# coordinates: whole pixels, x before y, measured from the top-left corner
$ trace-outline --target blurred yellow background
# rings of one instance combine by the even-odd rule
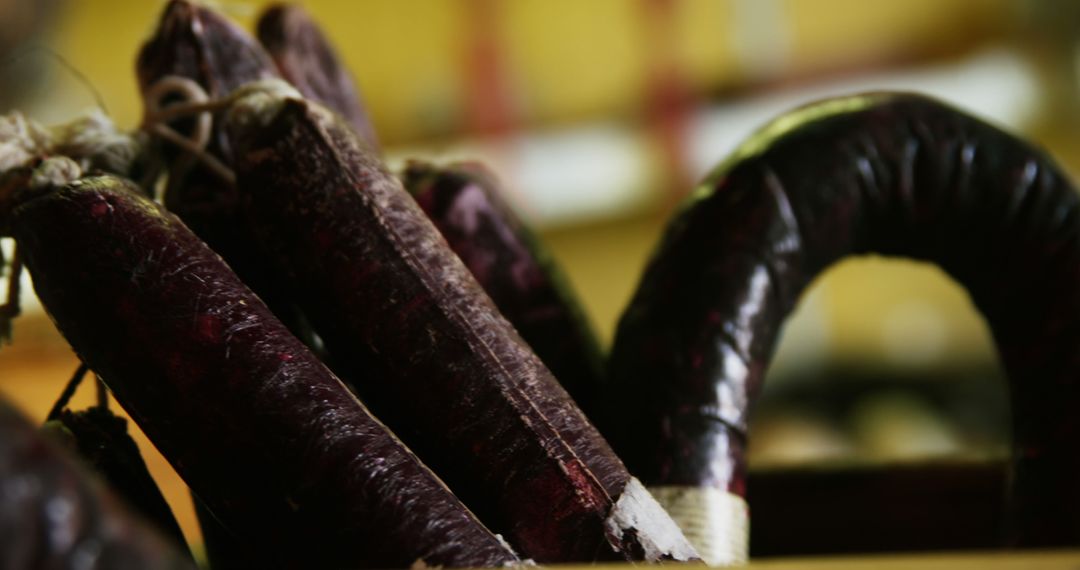
[[[471,134],[468,116],[470,38],[478,34],[495,36],[517,128],[526,129],[614,118],[632,122],[645,120],[650,65],[659,57],[671,57],[696,102],[734,92],[795,81],[818,74],[838,74],[957,52],[1004,29],[1011,11],[1006,0],[912,0],[900,2],[829,0],[775,2],[574,0],[430,0],[343,2],[311,0],[303,3],[322,24],[357,77],[382,142],[388,149]],[[151,33],[163,1],[94,0],[63,2],[53,32],[43,40],[87,78],[119,125],[135,127],[142,113],[132,67],[137,46]],[[549,239],[584,297],[602,336],[609,339],[617,316],[634,285],[637,271],[654,242],[668,205],[661,201],[657,213],[640,213],[625,236],[611,228],[562,227]],[[845,322],[828,336],[857,352],[878,352],[869,297],[884,305],[896,305],[910,281],[949,324],[947,334],[968,348],[967,338],[980,345],[986,337],[958,294],[936,279],[920,277],[932,271],[877,263],[876,278],[851,274],[851,284],[825,295],[832,319]],[[32,114],[52,120],[67,118],[95,102],[87,88],[77,84],[66,70],[40,56],[58,93],[46,86],[27,104]],[[217,5],[250,28],[261,2],[226,2]],[[777,36],[785,53],[766,57],[747,50],[769,51],[768,37]],[[478,32],[468,16],[479,10],[491,19],[489,28]],[[740,22],[761,27],[765,37],[747,38],[749,31],[737,28]],[[784,19],[770,23],[768,9],[752,6],[769,4]],[[658,13],[671,20],[662,30],[654,23]],[[847,299],[847,303],[829,303],[833,295]],[[664,173],[650,172],[650,178],[659,179]]]
[[[361,2],[308,1],[304,4],[326,30],[357,77],[379,135],[392,159],[396,149],[437,148],[463,137],[484,135],[484,124],[470,123],[469,98],[475,98],[473,50],[490,39],[497,49],[495,71],[504,85],[514,131],[544,130],[593,121],[621,121],[649,133],[650,77],[656,68],[674,68],[693,108],[834,76],[858,76],[858,72],[964,53],[1005,34],[1018,9],[1006,0],[912,0],[901,2],[864,2],[856,0],[773,1],[659,0],[512,0],[376,0]],[[42,67],[45,78],[18,105],[45,122],[63,121],[95,103],[91,88],[97,91],[118,125],[134,128],[142,115],[132,67],[137,47],[151,32],[164,2],[137,0],[59,1],[53,28],[37,38],[87,78],[85,86],[68,70],[41,54],[26,56]],[[892,308],[912,307],[934,317],[890,326],[930,329],[950,343],[945,352],[984,358],[990,353],[983,327],[960,293],[928,269],[872,261],[873,270],[838,270],[816,298],[824,311],[823,334],[839,349],[870,358],[890,357],[883,325]],[[646,197],[626,199],[642,206],[625,211],[610,205],[621,217],[597,215],[583,223],[543,219],[546,236],[579,290],[602,337],[607,340],[673,202],[664,198],[673,177],[684,185],[673,192],[685,192],[700,173],[681,177],[667,171],[659,152],[646,152],[637,166]],[[217,5],[249,28],[257,15],[260,2],[225,2]],[[514,172],[501,171],[509,188],[516,188]],[[533,212],[527,195],[520,200],[526,216]]]
[[[511,97],[523,123],[537,125],[619,115],[631,118],[641,113],[650,63],[660,54],[673,56],[693,91],[706,95],[740,87],[746,79],[772,79],[910,59],[963,47],[1003,27],[1008,14],[1006,0],[916,0],[881,2],[826,0],[766,2],[785,17],[774,25],[782,29],[786,55],[762,77],[761,54],[744,53],[747,49],[770,50],[763,38],[746,38],[748,31],[736,29],[741,20],[760,23],[752,2],[705,0],[660,1],[616,0],[519,0],[497,1],[455,0],[370,0],[359,2],[308,0],[302,3],[323,26],[358,79],[380,136],[389,146],[462,131],[467,92],[466,53],[477,30],[469,18],[481,4],[492,25],[480,33],[497,37],[499,56],[513,82]],[[85,0],[64,2],[48,44],[86,76],[103,97],[118,124],[134,126],[141,114],[133,72],[133,57],[138,45],[150,34],[164,2],[151,0]],[[215,4],[249,28],[264,2],[223,2]],[[657,11],[671,19],[667,32],[656,30]],[[69,101],[82,97],[81,106],[93,103],[85,92],[69,94]]]

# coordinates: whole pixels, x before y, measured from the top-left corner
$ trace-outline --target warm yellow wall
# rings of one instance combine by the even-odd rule
[[[1010,3],[1003,0],[913,0],[891,1],[841,0],[787,0],[784,4],[789,8],[796,42],[792,62],[797,67],[818,67],[824,62],[842,62],[857,63],[875,55],[904,55],[939,44],[948,44],[976,32],[982,27],[999,25],[1010,19]]]
[[[649,61],[659,53],[672,53],[689,83],[701,90],[714,90],[759,74],[756,52],[778,43],[786,46],[773,73],[806,71],[841,64],[849,65],[920,51],[996,26],[1007,17],[1006,0],[791,0],[770,2],[780,17],[777,21],[746,17],[747,1],[685,0],[673,2],[670,27],[648,14],[645,0],[507,0],[494,3],[496,30],[516,106],[527,120],[568,120],[589,116],[632,113],[641,106]],[[360,80],[382,138],[388,142],[411,140],[432,133],[446,133],[460,125],[464,86],[465,0],[368,0],[355,2],[311,0],[304,3],[327,30]],[[150,32],[164,2],[151,0],[68,0],[53,43],[55,49],[91,80],[121,124],[133,125],[139,115],[132,68],[136,47]],[[236,18],[250,23],[264,1],[221,3]],[[87,93],[71,92],[62,98],[64,104],[83,107],[91,101]],[[743,29],[752,24],[761,30]]]

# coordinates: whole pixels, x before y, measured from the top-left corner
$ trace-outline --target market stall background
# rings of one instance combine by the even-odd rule
[[[516,208],[536,226],[582,299],[585,310],[606,345],[670,212],[701,177],[754,129],[789,108],[822,97],[865,90],[898,89],[930,93],[1043,143],[1073,173],[1080,161],[1075,51],[1080,11],[1069,4],[989,0],[907,1],[797,0],[512,0],[381,0],[352,3],[311,0],[303,3],[330,35],[358,80],[388,160],[395,166],[408,158],[483,160],[501,177]],[[1005,457],[1008,443],[1008,412],[1001,372],[985,325],[962,290],[929,265],[872,258],[842,263],[813,286],[787,327],[752,432],[751,465],[757,469],[810,462],[869,463],[958,458],[977,460]],[[135,128],[142,113],[133,71],[135,51],[151,30],[164,2],[117,0],[26,2],[0,0],[0,102],[4,112],[17,107],[42,123],[62,122],[99,103],[120,126]],[[78,362],[26,293],[26,315],[16,322],[14,344],[0,348],[0,390],[34,417],[42,419]],[[191,541],[198,543],[196,526],[184,485],[140,434],[139,442]],[[219,7],[249,26],[263,2],[227,2]]]

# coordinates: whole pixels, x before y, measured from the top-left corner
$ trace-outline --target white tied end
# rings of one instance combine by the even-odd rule
[[[714,566],[726,566],[744,564],[748,561],[749,531],[749,507],[742,497],[720,489],[709,487],[679,486],[656,486],[648,488],[658,502],[662,505],[676,522],[707,564]]]
[[[51,135],[48,131],[18,111],[14,111],[6,115],[0,116],[0,172],[24,166],[32,160],[45,153],[52,145]]]
[[[197,160],[231,185],[235,183],[235,173],[206,149],[213,131],[214,112],[226,109],[226,122],[238,124],[266,124],[287,98],[301,98],[300,93],[287,82],[277,79],[267,79],[248,83],[238,88],[225,97],[211,100],[199,84],[187,78],[176,76],[165,76],[147,90],[144,96],[146,111],[143,128],[151,134],[185,150],[186,154],[181,158],[184,162],[174,165],[173,173],[182,172],[191,167],[191,160]],[[196,117],[195,127],[189,137],[181,134],[167,124],[173,119]],[[177,102],[165,105],[164,100],[169,96],[181,98]]]
[[[101,109],[96,108],[68,123],[55,126],[49,129],[52,139],[51,154],[63,155],[78,161],[84,170],[100,168],[107,172],[129,176],[144,147],[137,136],[118,130],[113,122]]]
[[[39,188],[62,187],[82,177],[83,171],[79,164],[65,156],[53,156],[44,160],[33,171],[29,184],[29,188]]]

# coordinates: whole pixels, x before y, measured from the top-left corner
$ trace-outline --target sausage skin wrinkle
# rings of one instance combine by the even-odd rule
[[[411,160],[402,176],[404,185],[501,312],[533,350],[587,416],[591,415],[604,370],[604,356],[577,299],[550,254],[501,196],[501,189],[493,174],[478,163],[462,163],[441,167]]]
[[[1080,307],[1080,209],[1077,192],[1050,158],[1025,142],[943,104],[918,95],[879,93],[829,100],[802,108],[772,123],[714,171],[669,226],[619,326],[611,358],[603,431],[630,467],[651,487],[715,489],[744,496],[747,414],[758,391],[782,322],[813,277],[846,255],[873,253],[904,256],[936,263],[966,288],[989,324],[1008,376],[1013,406],[1014,482],[1009,508],[1012,522],[1005,543],[1032,546],[1080,543],[1080,457],[1075,451],[1080,433]]]
[[[292,281],[305,310],[335,361],[345,365],[363,399],[494,529],[503,533],[526,555],[540,562],[587,561],[597,559],[684,559],[696,557],[677,527],[626,469],[548,371],[498,311],[414,201],[343,120],[311,101],[256,92],[237,100],[226,118],[226,127],[238,150],[234,167],[246,217],[271,258]]]
[[[65,186],[31,194],[14,208],[11,225],[45,308],[82,360],[100,375],[121,404],[215,516],[242,540],[257,547],[276,565],[299,567],[408,567],[418,560],[433,566],[498,566],[518,562],[516,556],[481,524],[353,395],[240,281],[225,263],[171,214],[135,192],[134,185],[113,176],[83,177]]]

